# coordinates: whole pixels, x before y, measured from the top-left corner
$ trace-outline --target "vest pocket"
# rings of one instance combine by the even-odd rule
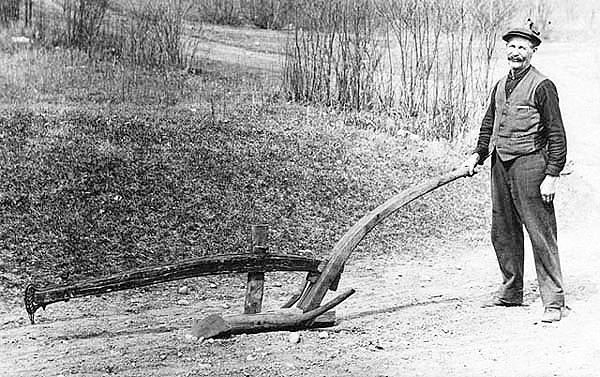
[[[513,155],[522,155],[530,153],[536,150],[535,136],[530,133],[515,133],[508,135],[499,135],[498,144],[498,148],[504,152],[509,153]]]
[[[522,132],[513,132],[510,134],[503,137],[507,137],[511,139],[520,139],[528,137],[530,137],[535,134],[536,134],[535,130],[528,130],[530,131]]]

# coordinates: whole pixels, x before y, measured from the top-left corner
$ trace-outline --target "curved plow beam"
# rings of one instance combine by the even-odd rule
[[[250,272],[293,271],[305,271],[317,273],[321,261],[308,257],[283,254],[267,254],[263,255],[249,254],[226,254],[199,258],[169,265],[136,269],[121,273],[71,284],[40,289],[31,284],[26,287],[25,294],[25,306],[32,324],[34,324],[34,315],[37,309],[41,307],[45,309],[46,305],[61,301],[68,301],[73,298],[88,296],[141,287],[164,282],[195,277],[219,274]]]
[[[330,256],[325,265],[317,281],[309,289],[298,306],[306,312],[318,307],[323,299],[326,293],[339,277],[345,263],[352,252],[363,238],[377,225],[390,215],[405,205],[429,192],[438,188],[459,178],[470,176],[468,168],[463,167],[427,181],[421,184],[408,189],[394,196],[364,216],[346,232],[343,236],[335,245]]]

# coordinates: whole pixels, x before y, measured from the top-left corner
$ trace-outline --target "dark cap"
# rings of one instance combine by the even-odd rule
[[[523,28],[513,28],[506,32],[502,37],[503,40],[507,42],[514,37],[519,37],[527,39],[531,41],[534,47],[539,46],[542,42],[538,35],[533,31],[529,29]]]

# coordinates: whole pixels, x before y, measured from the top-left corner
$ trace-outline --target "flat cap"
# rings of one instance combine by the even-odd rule
[[[542,42],[537,33],[529,29],[523,28],[514,28],[507,31],[502,37],[503,40],[507,42],[514,37],[519,37],[527,39],[531,41],[534,47],[539,46]]]

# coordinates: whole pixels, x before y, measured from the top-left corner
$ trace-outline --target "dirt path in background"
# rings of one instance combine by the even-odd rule
[[[197,56],[202,57],[207,57],[212,60],[231,63],[239,64],[246,67],[261,69],[267,69],[273,71],[281,71],[283,56],[243,48],[238,46],[228,45],[212,41],[202,41],[198,43],[198,49]]]
[[[7,376],[434,376],[597,376],[600,347],[598,316],[600,312],[600,251],[599,217],[600,155],[595,145],[599,139],[600,109],[596,102],[600,96],[597,48],[546,43],[534,59],[534,64],[557,83],[569,140],[569,158],[573,160],[573,172],[562,179],[556,202],[559,225],[559,242],[570,311],[568,317],[556,324],[543,324],[538,321],[542,312],[530,250],[526,258],[526,307],[480,309],[479,302],[495,290],[499,275],[491,246],[487,244],[478,249],[470,249],[455,241],[435,240],[436,257],[416,260],[397,255],[370,260],[358,259],[347,265],[339,289],[354,287],[358,292],[338,308],[339,325],[324,331],[302,331],[300,344],[289,343],[285,332],[239,336],[228,339],[199,342],[189,336],[191,320],[213,312],[240,312],[244,282],[239,278],[191,279],[192,294],[178,296],[176,283],[66,303],[55,304],[38,313],[39,325],[29,326],[21,308],[5,307],[0,317],[0,375]],[[300,275],[275,275],[267,277],[267,309],[278,307],[301,280]],[[247,56],[240,60],[250,65],[262,63]]]
[[[238,29],[224,26],[208,25],[200,29],[189,26],[189,38],[186,44],[194,49],[193,53],[196,58],[206,58],[215,61],[237,64],[251,68],[280,72],[283,65],[284,55],[274,51],[282,49],[274,47],[281,38],[276,38],[273,31],[259,31],[251,29],[247,29],[240,33]],[[238,40],[234,41],[230,38],[232,34],[238,36]],[[264,33],[270,33],[272,41],[265,41],[265,39],[270,37]],[[224,41],[229,41],[229,43],[224,43]]]

